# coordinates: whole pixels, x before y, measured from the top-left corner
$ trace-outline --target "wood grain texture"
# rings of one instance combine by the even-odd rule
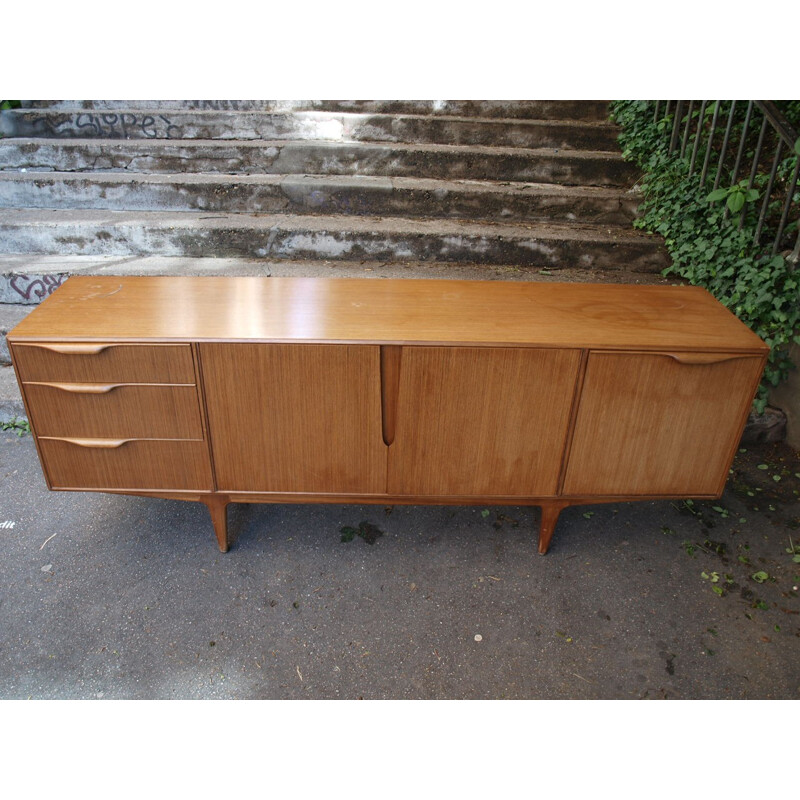
[[[116,446],[106,447],[83,446],[59,439],[38,437],[44,465],[52,488],[118,489],[169,490],[209,490],[211,486],[211,474],[206,443],[201,441],[132,440]]]
[[[226,495],[216,493],[203,498],[202,499],[209,511],[217,540],[220,551],[224,553],[229,550],[227,515],[227,507],[229,503],[229,499]]]
[[[82,341],[129,339],[201,341],[258,341],[323,343],[432,344],[495,345],[607,349],[706,350],[766,352],[764,343],[704,289],[691,287],[487,281],[213,277],[123,277],[73,276],[9,333],[9,342],[37,340]]]
[[[497,496],[483,497],[474,495],[466,496],[440,496],[375,494],[251,492],[228,492],[229,501],[239,503],[324,504],[336,503],[357,504],[404,505],[483,506],[517,505],[522,506],[541,506],[543,502],[556,501],[563,503],[564,507],[576,505],[589,505],[641,501],[642,496],[580,497],[503,497]],[[688,494],[683,493],[678,495],[659,495],[657,499],[684,499],[688,497],[711,500],[718,498],[718,494]],[[150,492],[134,492],[138,495],[157,496],[173,496],[168,492],[148,491]]]
[[[203,439],[197,390],[194,385],[104,384],[68,384],[26,383],[26,393],[32,414],[31,421],[34,432],[39,436],[133,438]],[[105,391],[94,393],[98,385]]]
[[[202,388],[204,384],[198,344],[194,342],[191,346],[195,373],[195,378],[198,389],[198,398],[200,409],[201,419],[201,423],[203,430],[203,437],[207,443],[212,476],[212,487],[213,491],[217,491],[213,454],[210,443],[210,439],[207,408],[206,407],[205,396]]]
[[[718,494],[724,482],[764,363],[761,357],[746,357],[713,363],[682,364],[666,354],[592,352],[589,356],[563,489],[563,495],[675,495]]]
[[[336,493],[383,493],[386,489],[386,448],[382,439],[379,348],[375,346],[218,344],[199,345],[217,483],[221,491],[331,492]]]
[[[221,550],[227,549],[227,502],[330,502],[542,505],[539,550],[545,553],[561,509],[567,505],[662,497],[716,497],[721,493],[768,351],[766,345],[701,288],[504,282],[275,278],[130,278],[72,277],[7,336],[49,488],[116,492],[198,500],[208,504]]]
[[[389,493],[418,495],[547,496],[556,492],[572,398],[581,351],[520,348],[468,348],[404,347],[402,360],[395,439],[389,454]]]
[[[540,526],[538,540],[538,550],[539,554],[544,555],[547,553],[560,513],[569,504],[565,502],[542,502],[541,509]]]
[[[15,365],[22,380],[26,382],[36,381],[53,382],[106,382],[191,384],[195,382],[190,345],[161,345],[155,343],[143,345],[137,344],[110,345],[95,353],[56,352],[47,347],[33,344],[14,344]]]
[[[380,349],[382,420],[383,441],[388,446],[392,444],[394,440],[397,420],[397,410],[402,352],[403,348],[395,345],[383,345]]]

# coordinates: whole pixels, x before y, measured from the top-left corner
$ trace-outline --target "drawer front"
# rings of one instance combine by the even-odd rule
[[[190,345],[144,345],[45,343],[39,344],[13,344],[14,361],[21,381],[74,382],[129,382],[191,384],[196,383]]]
[[[46,473],[52,489],[87,489],[196,490],[207,491],[213,489],[209,458],[205,442],[188,441],[87,439],[75,441],[39,438],[38,442]]]
[[[35,432],[38,436],[75,437],[202,439],[203,434],[196,386],[83,383],[25,383],[24,388]]]

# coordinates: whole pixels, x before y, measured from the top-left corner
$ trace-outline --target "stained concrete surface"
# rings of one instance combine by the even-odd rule
[[[800,568],[785,551],[790,537],[799,542],[798,458],[783,445],[758,446],[739,456],[725,496],[717,503],[646,502],[570,508],[563,513],[548,556],[537,556],[534,545],[538,508],[295,505],[234,505],[229,513],[233,544],[228,554],[218,552],[204,505],[125,496],[47,491],[31,438],[6,432],[0,440],[0,698],[109,698],[800,698]],[[359,536],[342,543],[341,528],[367,521],[384,532],[371,546]],[[749,576],[762,571],[771,576],[760,585]]]

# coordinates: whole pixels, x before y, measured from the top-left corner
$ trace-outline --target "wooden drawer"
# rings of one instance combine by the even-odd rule
[[[12,346],[16,369],[22,381],[73,382],[127,382],[195,384],[195,376],[190,345],[127,344],[95,343],[88,344],[64,343],[14,344]]]
[[[203,435],[197,391],[195,385],[166,385],[95,383],[25,383],[24,388],[35,432],[38,436],[75,437],[202,439]]]
[[[196,490],[207,491],[213,489],[208,451],[205,442],[197,441],[85,439],[71,440],[39,437],[38,443],[51,489],[87,489]]]

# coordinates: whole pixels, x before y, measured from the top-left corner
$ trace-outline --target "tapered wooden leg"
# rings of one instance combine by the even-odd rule
[[[215,494],[203,498],[203,502],[207,505],[211,516],[220,551],[224,553],[228,551],[227,510],[229,499],[227,495]]]
[[[547,553],[553,533],[561,511],[569,504],[561,502],[543,502],[541,506],[541,519],[538,544],[538,552],[543,555]]]

